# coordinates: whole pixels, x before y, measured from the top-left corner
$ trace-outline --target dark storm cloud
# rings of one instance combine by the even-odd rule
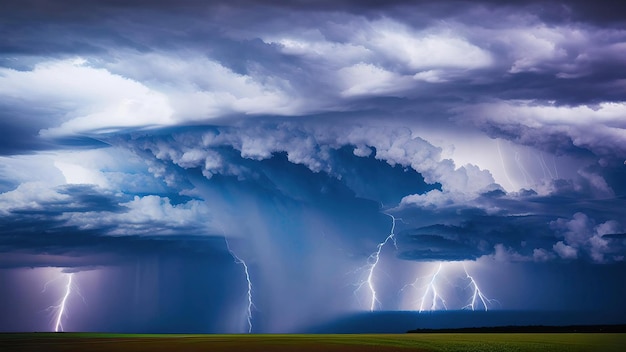
[[[15,206],[7,212],[10,214],[23,214],[40,215],[46,217],[53,217],[68,212],[85,213],[83,212],[100,211],[116,213],[124,210],[118,203],[124,199],[117,197],[111,194],[103,193],[92,185],[62,185],[53,190],[59,197],[34,199],[35,201],[24,203],[20,206]]]
[[[103,194],[99,192],[91,185],[68,185],[57,188],[59,194],[69,196],[71,201],[44,203],[40,204],[43,208],[44,212],[54,213],[73,212],[99,211],[114,212],[121,212],[124,208],[119,205],[119,199],[111,195]],[[20,212],[18,210],[14,212]]]
[[[300,207],[301,202],[336,212],[338,216],[334,221],[339,223],[360,209],[374,211],[377,203],[394,205],[404,194],[427,196],[426,192],[442,192],[441,185],[429,185],[419,180],[422,176],[411,168],[390,165],[377,159],[388,157],[384,148],[378,150],[365,144],[358,147],[348,144],[325,145],[324,138],[312,141],[312,134],[302,127],[296,128],[269,124],[263,128],[247,130],[243,139],[239,139],[242,126],[234,130],[230,127],[173,130],[166,134],[139,135],[118,141],[153,155],[169,170],[165,174],[191,179],[195,174],[220,191],[216,195],[232,199],[233,194],[222,190],[238,188],[259,200],[266,198],[283,199],[294,207]],[[621,197],[602,198],[609,186],[593,184],[598,181],[590,176],[580,176],[575,179],[555,179],[550,185],[551,195],[538,195],[533,189],[510,194],[498,188],[485,190],[468,201],[454,201],[433,207],[415,207],[409,202],[392,212],[401,219],[398,224],[398,258],[415,261],[460,260],[475,259],[484,255],[492,255],[501,261],[543,261],[556,259],[562,237],[550,224],[561,219],[565,221],[581,210],[598,225],[615,223],[619,227]],[[581,259],[600,262],[619,260],[625,249],[621,242],[606,239],[594,247],[594,231],[590,225],[577,245]],[[340,241],[353,247],[364,239],[363,235],[353,238],[347,235]],[[357,197],[366,198],[370,203],[359,201]]]
[[[47,143],[44,143],[37,141],[36,134],[38,133],[39,129],[33,127],[27,124],[16,124],[5,119],[0,120],[0,129],[7,134],[7,137],[2,139],[0,146],[0,155],[13,155],[25,152],[31,152],[48,148],[51,146]]]
[[[478,236],[455,236],[455,238],[449,238],[439,233],[445,233],[446,226],[441,226],[434,225],[428,228],[413,230],[408,230],[398,233],[398,246],[400,251],[397,255],[399,259],[421,261],[453,261],[474,260],[488,252],[486,251],[479,251],[477,243],[464,243],[467,242],[475,242]],[[425,234],[434,227],[441,227],[444,231],[434,231],[438,234]],[[461,227],[457,230],[463,230]]]
[[[22,185],[14,190],[3,194],[3,232],[9,237],[13,231],[27,235],[27,231],[19,230],[25,228],[36,234],[49,231],[60,232],[65,228],[95,232],[100,235],[130,236],[135,235],[202,235],[209,232],[206,222],[210,219],[204,204],[189,197],[174,195],[171,200],[167,195],[161,196],[152,194],[143,196],[119,194],[114,194],[106,190],[89,185],[62,185],[44,191],[36,186],[26,186]],[[38,194],[43,191],[45,195]]]
[[[509,0],[503,1],[487,0],[478,2],[465,0],[453,1],[447,4],[443,4],[439,1],[427,0],[393,0],[389,1],[377,0],[369,0],[311,1],[307,0],[285,1],[280,0],[259,2],[254,0],[217,1],[208,4],[204,1],[196,0],[186,0],[180,1],[160,0],[156,1],[146,0],[141,0],[130,2],[114,0],[97,0],[86,3],[79,0],[67,0],[50,3],[44,0],[28,0],[26,1],[9,1],[6,8],[17,13],[28,10],[28,12],[37,11],[46,16],[72,17],[89,16],[89,9],[113,9],[122,10],[126,9],[135,10],[145,9],[156,10],[194,10],[216,4],[236,6],[250,6],[261,5],[288,8],[292,10],[336,10],[357,11],[366,9],[379,10],[385,10],[393,6],[412,5],[425,6],[435,4],[450,9],[454,9],[464,5],[480,3],[492,6],[528,7],[537,6],[547,12],[557,11],[564,15],[569,15],[573,12],[582,17],[586,16],[599,20],[624,19],[623,3],[619,1],[598,1],[593,4],[583,0],[569,0],[552,3],[546,3],[542,1],[531,1]]]
[[[169,85],[184,86],[175,108],[185,121],[234,114],[278,113],[282,115],[301,115],[319,111],[372,111],[427,124],[436,119],[442,123],[453,117],[461,124],[473,124],[496,136],[517,141],[547,140],[535,146],[553,150],[564,141],[577,139],[560,129],[536,133],[524,124],[513,124],[494,118],[482,119],[462,112],[467,106],[495,100],[535,100],[537,105],[549,103],[567,107],[621,100],[619,93],[624,78],[623,46],[626,36],[623,31],[603,27],[599,24],[555,23],[535,17],[543,5],[511,2],[493,9],[467,2],[442,4],[425,2],[413,7],[398,1],[399,8],[415,9],[402,11],[376,3],[275,3],[264,6],[249,2],[254,11],[227,4],[148,2],[125,4],[116,1],[51,3],[36,1],[28,4],[10,3],[7,18],[6,65],[11,68],[10,60],[33,55],[68,57],[78,54],[87,56],[88,66],[128,78],[157,90]],[[188,97],[199,94],[207,99],[221,100],[224,94],[239,96],[241,90],[273,91],[251,106],[246,100],[252,97],[245,94],[231,105],[222,103],[215,109],[193,109],[199,102]],[[33,123],[28,128],[13,119],[6,119],[7,129],[22,135],[21,142],[10,143],[15,148],[53,148],[35,137],[35,131],[47,128]],[[223,88],[194,76],[217,77],[213,68],[200,75],[197,68],[219,64],[218,70],[232,70],[215,81],[236,80],[238,74],[258,85]],[[400,14],[415,11],[422,13],[455,6],[463,10],[439,14],[450,19],[446,27],[433,20],[420,25]],[[168,72],[182,56],[194,66],[179,72]],[[509,15],[512,7],[529,16],[510,16],[505,29],[500,22],[502,13]],[[441,57],[439,65],[418,50],[420,46],[432,47],[433,57]],[[362,17],[358,8],[378,12],[380,16]],[[597,145],[574,143],[574,147],[597,151]],[[463,48],[469,60],[450,59],[463,54],[457,48]],[[569,4],[570,12],[577,12],[582,2]],[[406,40],[411,44],[404,47],[394,44],[396,40]],[[24,117],[23,107],[15,113]],[[239,16],[250,19],[232,21]],[[137,122],[139,128],[147,123]],[[71,109],[67,114],[76,117]],[[187,91],[189,85],[197,87]]]
[[[400,258],[408,260],[425,261],[446,257],[450,260],[458,260],[492,254],[497,261],[543,261],[561,258],[567,260],[576,258],[598,263],[622,261],[626,252],[626,247],[620,237],[607,234],[623,228],[621,209],[623,198],[596,199],[580,189],[561,189],[549,196],[541,196],[529,192],[525,195],[501,194],[497,197],[483,195],[467,204],[434,209],[405,207],[397,210],[397,216],[410,220],[403,227],[408,229],[399,233]],[[567,256],[563,251],[564,246],[571,247],[571,256]],[[412,229],[419,224],[436,224]]]
[[[212,128],[186,128],[174,130],[162,135],[158,133],[142,134],[125,138],[117,137],[109,142],[132,148],[163,168],[156,175],[160,177],[170,177],[175,174],[177,186],[199,196],[193,187],[210,189],[211,195],[201,195],[208,202],[216,202],[230,210],[225,213],[239,212],[238,203],[249,197],[260,203],[277,203],[293,209],[309,209],[314,212],[323,212],[341,226],[352,227],[353,214],[366,214],[379,216],[380,207],[395,204],[407,193],[422,193],[428,190],[441,188],[440,184],[428,185],[419,173],[412,169],[396,164],[392,165],[376,157],[376,150],[372,149],[366,153],[364,146],[356,147],[348,143],[332,145],[316,144],[309,135],[292,126],[286,131],[277,131],[275,125],[270,124],[266,127],[252,129],[240,140],[238,130],[230,127]],[[343,239],[352,246],[363,239],[349,237]],[[365,236],[369,231],[349,231],[355,236]],[[269,144],[263,142],[268,137],[275,141]]]
[[[427,125],[434,124],[455,128],[458,124],[476,126],[491,135],[557,153],[591,154],[621,159],[622,150],[612,147],[621,142],[601,133],[586,139],[580,137],[587,131],[533,126],[536,120],[516,121],[502,120],[488,111],[502,105],[502,109],[525,109],[528,104],[510,101],[531,101],[538,106],[571,108],[581,104],[598,104],[608,101],[619,102],[624,69],[621,46],[625,39],[623,31],[604,27],[600,24],[556,21],[552,27],[549,19],[536,18],[542,3],[520,4],[512,2],[492,10],[466,2],[457,7],[464,11],[442,11],[457,5],[429,3],[419,5],[451,20],[448,28],[438,28],[436,23],[425,19],[420,22],[402,16],[403,11],[377,4],[360,4],[356,11],[345,3],[251,5],[257,13],[224,4],[207,6],[194,1],[175,6],[167,2],[143,2],[129,5],[106,1],[93,4],[73,3],[65,13],[60,4],[25,7],[15,11],[25,17],[33,10],[39,26],[55,23],[44,37],[21,30],[18,23],[14,30],[32,39],[46,41],[39,44],[18,40],[29,50],[56,50],[61,57],[76,54],[91,55],[90,67],[107,70],[113,74],[127,77],[156,90],[169,85],[185,86],[178,98],[168,100],[176,102],[175,111],[184,107],[182,122],[216,116],[268,113],[303,116],[316,111],[338,111],[337,116],[346,116],[345,109],[375,115],[393,115],[392,119]],[[421,53],[399,53],[402,48],[391,45],[396,33],[406,40],[415,40],[414,46],[432,45],[444,55],[458,55],[450,48],[466,46],[466,52],[475,53],[467,64],[447,59],[440,68],[434,63],[420,64]],[[58,142],[40,139],[34,133],[49,126],[23,128],[18,122],[7,122],[7,129],[22,135],[7,151],[61,147]],[[244,94],[230,105],[221,98],[252,89],[271,93],[250,106],[248,99],[255,97]],[[214,82],[232,81],[241,78],[260,84],[221,89]],[[202,105],[187,98],[195,95],[220,102],[215,109],[193,108]],[[182,56],[194,65],[180,72],[167,72]],[[501,14],[510,12],[511,7],[529,16],[512,16],[505,29],[500,22]],[[221,77],[212,69],[200,74],[197,68],[217,64],[217,71],[232,70]],[[422,38],[426,34],[450,31],[455,35],[441,35],[432,43]],[[358,36],[378,36],[381,44],[372,45]],[[569,4],[567,13],[578,13],[582,3]],[[348,31],[341,31],[342,20],[355,23]],[[71,134],[87,127],[59,130]],[[211,82],[193,77],[220,77]],[[292,47],[281,38],[297,41]],[[362,17],[361,13],[376,13],[380,15]],[[414,8],[399,2],[397,8]],[[247,20],[230,21],[240,15]],[[551,5],[545,13],[557,12]],[[213,21],[199,20],[203,14]],[[91,46],[98,46],[107,52],[95,50]],[[296,22],[298,29],[287,31]],[[539,114],[552,114],[549,108]],[[89,43],[71,46],[71,42]],[[364,48],[364,54],[353,48]],[[329,15],[330,9],[340,10]],[[202,88],[186,90],[188,86]],[[137,122],[137,128],[146,124]]]
[[[46,111],[45,109],[29,108],[22,106],[21,102],[17,99],[4,100],[0,98],[0,129],[3,135],[0,141],[0,155],[12,155],[24,153],[31,153],[38,150],[57,148],[56,143],[39,138],[38,134],[41,129],[50,126],[50,122],[41,119],[41,115],[53,115],[54,111]]]
[[[338,168],[337,172],[341,177],[342,181],[360,197],[379,201],[384,205],[398,204],[404,195],[408,193],[413,194],[420,194],[433,189],[440,189],[441,185],[436,184],[432,185],[426,184],[420,174],[411,168],[404,168],[399,165],[391,167],[383,161],[375,159],[376,151],[374,147],[371,152],[370,156],[360,157],[355,156],[354,151],[355,147],[351,146],[345,146],[333,152],[333,155]],[[387,182],[392,179],[394,182]]]
[[[174,238],[169,238],[142,236],[107,236],[107,232],[114,229],[114,225],[92,229],[82,229],[77,226],[68,226],[64,220],[52,217],[55,213],[33,212],[18,212],[9,217],[5,216],[0,223],[0,253],[1,251],[0,267],[6,268],[31,267],[48,267],[85,268],[97,266],[119,265],[125,262],[132,262],[140,258],[156,254],[174,257],[191,255],[198,256],[215,257],[216,262],[230,256],[226,249],[223,237],[207,236],[193,236],[193,229],[179,229],[182,233]]]
[[[453,217],[449,215],[441,217],[435,214],[424,214],[423,222],[436,224],[413,229],[408,229],[398,233],[399,249],[398,257],[405,260],[422,261],[448,261],[473,260],[485,255],[493,254],[496,246],[501,245],[505,248],[513,248],[521,253],[519,258],[503,258],[503,260],[515,260],[526,256],[525,260],[532,260],[534,248],[549,248],[556,242],[547,224],[549,216],[498,216],[488,215],[479,211],[470,212],[466,211]],[[399,215],[408,218],[407,213],[401,211]],[[437,220],[447,219],[445,223],[437,224]]]

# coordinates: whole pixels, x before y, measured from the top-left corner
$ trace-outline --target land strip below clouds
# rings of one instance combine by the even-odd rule
[[[381,351],[385,352],[398,351],[450,351],[465,352],[488,351],[551,351],[555,352],[568,351],[609,351],[622,352],[626,342],[626,333],[619,334],[593,333],[586,334],[552,333],[523,334],[491,333],[462,334],[458,333],[436,334],[271,334],[230,335],[202,334],[187,335],[179,334],[127,334],[83,333],[2,333],[0,337],[0,350],[5,351],[101,351],[207,351],[294,351],[304,352],[311,351],[329,351],[333,352],[354,351]]]
[[[626,324],[615,324],[611,325],[580,325],[558,326],[528,325],[530,326],[512,326],[477,327],[455,328],[431,329],[419,329],[409,330],[408,333],[626,333]]]

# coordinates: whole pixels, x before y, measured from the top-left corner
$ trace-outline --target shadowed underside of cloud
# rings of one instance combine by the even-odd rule
[[[399,259],[424,261],[453,261],[474,260],[487,252],[479,250],[479,236],[469,233],[468,229],[456,226],[432,225],[427,227],[413,230],[405,230],[397,234],[399,245],[402,251],[398,255]]]
[[[49,187],[39,182],[25,183],[2,195],[6,216],[53,220],[51,228],[68,226],[104,235],[173,235],[223,233],[228,227],[234,236],[248,231],[230,224],[241,202],[264,202],[270,199],[290,207],[339,211],[337,219],[353,216],[348,209],[376,213],[375,203],[401,217],[398,234],[399,258],[416,261],[467,260],[487,256],[504,261],[534,261],[586,259],[596,262],[623,261],[625,245],[619,237],[605,235],[621,231],[618,205],[624,201],[613,196],[605,199],[597,197],[613,192],[605,180],[590,172],[574,180],[555,179],[540,195],[536,191],[504,192],[488,172],[471,165],[457,167],[451,160],[440,158],[440,150],[404,128],[382,128],[283,123],[245,124],[234,126],[195,127],[134,132],[128,135],[108,134],[99,139],[140,157],[147,173],[168,185],[164,195],[117,193],[115,185],[128,179],[117,172],[88,176],[101,186],[73,185]],[[358,233],[344,233],[341,242],[356,249],[365,243]],[[569,218],[584,217],[586,225],[567,232]],[[65,170],[74,170],[64,163],[55,162]]]
[[[119,266],[125,263],[133,263],[144,258],[157,255],[162,257],[193,256],[201,258],[213,258],[216,264],[226,262],[232,259],[226,249],[223,237],[195,236],[182,234],[174,238],[142,236],[106,236],[102,234],[107,228],[100,228],[96,230],[82,229],[75,226],[69,226],[62,221],[47,220],[42,217],[38,218],[31,216],[22,215],[20,219],[13,218],[0,224],[0,249],[3,253],[0,263],[1,268],[42,267],[63,267],[69,270],[87,270],[94,267]]]

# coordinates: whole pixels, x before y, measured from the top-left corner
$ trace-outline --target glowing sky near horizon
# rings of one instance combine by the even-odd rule
[[[625,323],[626,260],[626,8],[620,1],[351,1],[147,1],[9,0],[0,12],[0,269],[0,331],[66,330],[133,332],[318,332],[356,314],[429,310],[586,312],[600,321]],[[81,302],[68,293],[72,279],[80,281]],[[46,309],[60,304],[70,313],[58,314],[52,322]]]

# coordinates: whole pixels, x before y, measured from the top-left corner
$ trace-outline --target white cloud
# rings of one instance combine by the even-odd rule
[[[207,132],[200,137],[186,134],[176,137],[177,143],[166,143],[158,141],[142,141],[144,148],[151,151],[158,159],[172,162],[184,168],[201,167],[205,176],[209,178],[214,174],[234,175],[241,179],[255,177],[254,170],[249,170],[237,163],[229,161],[216,148],[229,146],[239,151],[241,157],[256,160],[270,159],[275,152],[285,152],[290,162],[304,165],[314,172],[323,171],[338,177],[337,170],[341,169],[340,165],[335,165],[330,151],[347,145],[356,146],[355,156],[368,156],[375,150],[374,158],[384,161],[393,166],[398,165],[413,169],[422,174],[428,183],[441,183],[442,191],[432,191],[424,195],[409,195],[402,200],[402,204],[416,206],[459,206],[468,204],[482,193],[500,189],[489,172],[470,164],[458,167],[449,159],[441,159],[441,150],[413,134],[409,129],[384,126],[324,126],[312,124],[299,125],[291,123],[284,123],[279,125],[251,125],[234,128],[225,127],[220,129],[219,133]],[[486,208],[490,212],[498,209]]]
[[[473,44],[452,28],[430,28],[418,31],[400,22],[387,18],[372,21],[359,18],[355,27],[348,30],[343,23],[327,22],[323,30],[302,28],[295,33],[279,33],[261,34],[266,42],[279,45],[283,53],[301,57],[304,61],[317,74],[312,76],[318,83],[339,81],[339,96],[334,98],[361,96],[406,96],[419,81],[438,83],[459,77],[467,77],[467,71],[491,66],[493,60],[491,53]],[[341,31],[340,39],[324,34],[330,28],[331,32]]]
[[[190,200],[184,203],[172,204],[170,198],[150,195],[141,197],[135,196],[131,201],[118,204],[128,210],[121,212],[95,211],[81,212],[68,212],[63,214],[62,219],[67,221],[67,225],[73,225],[83,230],[96,229],[104,229],[106,234],[116,236],[139,235],[174,235],[178,234],[195,235],[204,235],[210,233],[216,233],[217,229],[211,228],[211,214],[205,203],[199,200]]]
[[[473,44],[452,28],[429,28],[425,30],[416,30],[401,22],[388,18],[374,20],[359,19],[352,29],[343,28],[338,30],[347,31],[340,41],[333,41],[318,30],[299,29],[298,34],[290,33],[276,33],[262,35],[267,43],[278,43],[286,54],[302,56],[330,64],[333,68],[348,67],[358,63],[375,64],[387,61],[386,66],[401,65],[402,69],[413,73],[435,69],[476,69],[490,66],[493,58],[489,52]],[[325,23],[329,28],[342,27],[341,23]]]
[[[512,73],[518,73],[526,71],[538,71],[543,63],[554,61],[562,61],[567,59],[567,50],[561,44],[584,40],[580,31],[574,30],[568,30],[568,28],[551,28],[544,25],[530,27],[516,28],[495,33],[496,37],[495,40],[505,43],[510,49],[509,54],[513,62],[509,70]]]
[[[533,260],[536,262],[545,262],[551,260],[555,258],[554,254],[542,248],[535,248],[533,251]]]
[[[108,188],[109,185],[106,179],[99,170],[89,169],[80,165],[73,163],[69,163],[57,161],[53,164],[63,173],[67,184],[92,184],[97,185],[104,188]]]
[[[610,220],[600,224],[596,225],[594,220],[590,218],[584,213],[579,212],[574,214],[571,219],[560,218],[550,223],[551,227],[556,230],[558,234],[564,238],[564,241],[559,241],[552,247],[563,259],[572,259],[578,256],[579,251],[587,252],[593,261],[601,263],[610,259],[606,256],[612,253],[612,249],[609,245],[609,241],[602,236],[606,234],[617,233],[622,231],[621,225],[616,220]]]
[[[350,63],[356,63],[361,61],[370,59],[374,54],[371,50],[361,43],[344,43],[328,41],[320,34],[314,38],[286,37],[273,39],[271,38],[266,38],[267,42],[280,44],[283,53],[287,54],[307,57],[312,60],[323,60],[328,63],[334,68],[341,67]]]
[[[62,120],[57,121],[58,125],[42,132],[43,135],[62,135],[90,131],[109,131],[127,127],[168,125],[172,123],[172,110],[165,95],[155,91],[138,82],[111,73],[107,70],[88,66],[84,60],[76,59],[72,60],[53,60],[40,63],[31,71],[18,71],[0,67],[0,95],[7,97],[19,97],[23,103],[56,109],[64,112]]]
[[[472,69],[491,66],[492,58],[490,53],[469,42],[457,33],[440,29],[432,29],[428,31],[416,31],[405,25],[389,20],[381,20],[372,23],[371,32],[364,34],[372,47],[384,56],[403,64],[408,68],[418,71],[428,70],[436,68],[461,69]]]
[[[8,157],[4,157],[0,156],[0,175],[1,179],[8,183],[19,184],[29,182],[37,182],[51,186],[59,185],[65,183],[64,177],[60,170],[54,166],[54,158],[47,154],[33,154],[31,155],[23,155]]]
[[[143,82],[167,95],[172,106],[174,118],[179,122],[203,120],[235,113],[250,114],[271,114],[286,115],[303,113],[305,110],[300,99],[287,80],[267,73],[257,72],[251,67],[248,74],[237,73],[217,62],[195,52],[185,52],[185,58],[181,60],[180,53],[160,53],[138,54],[124,53],[119,60],[106,66],[110,70]]]
[[[79,151],[70,151],[64,150],[42,154],[14,156],[10,158],[0,157],[3,166],[0,170],[0,175],[6,182],[15,184],[16,188],[0,194],[0,212],[7,212],[15,210],[47,210],[46,206],[50,204],[63,204],[67,202],[72,202],[71,196],[60,191],[64,187],[74,185],[85,185],[93,187],[104,194],[111,195],[126,192],[136,192],[140,193],[165,191],[164,185],[152,176],[147,163],[127,150],[114,147]]]
[[[490,103],[484,103],[455,110],[459,115],[459,119],[468,119],[478,126],[486,127],[493,125],[516,136],[521,143],[542,147],[540,143],[549,143],[550,139],[556,139],[563,136],[571,140],[574,145],[582,148],[586,148],[599,155],[617,155],[621,158],[626,152],[626,120],[622,117],[626,116],[626,104],[611,102],[601,103],[596,106],[581,105],[575,106],[566,106],[548,105],[530,101],[497,101]]]
[[[561,258],[566,259],[576,259],[578,256],[578,250],[575,248],[571,246],[567,245],[562,241],[558,241],[553,247],[554,250]]]
[[[70,195],[62,194],[44,182],[23,182],[16,189],[0,194],[0,214],[9,215],[12,211],[19,210],[36,210],[47,211],[47,204],[54,203],[61,203],[70,201]]]
[[[524,262],[532,260],[534,258],[527,257],[517,252],[510,248],[505,247],[502,243],[494,245],[494,254],[491,255],[495,261],[502,262]]]
[[[428,70],[424,71],[421,71],[412,76],[416,80],[423,81],[431,83],[439,83],[448,81],[449,79],[446,78],[446,72],[442,70]]]
[[[7,99],[18,99],[25,104],[36,104],[41,108],[45,107],[61,112],[59,120],[52,122],[53,127],[41,131],[42,136],[54,136],[87,133],[106,133],[128,128],[147,128],[174,125],[191,121],[199,121],[235,113],[246,114],[270,114],[287,115],[303,113],[303,108],[286,80],[260,74],[256,77],[236,73],[218,63],[195,54],[183,60],[171,53],[123,55],[123,59],[99,69],[83,59],[42,61],[30,71],[19,71],[0,67],[0,97]]]
[[[340,81],[340,85],[343,89],[340,94],[345,97],[360,96],[376,96],[393,95],[407,90],[412,84],[412,79],[408,76],[402,76],[396,73],[388,71],[380,67],[371,64],[359,63],[352,66],[343,68],[338,71],[338,76]]]

